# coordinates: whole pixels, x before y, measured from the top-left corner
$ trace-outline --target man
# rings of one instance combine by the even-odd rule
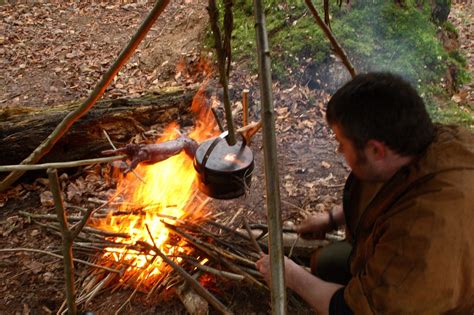
[[[414,88],[400,77],[389,73],[371,73],[359,75],[339,89],[328,103],[327,122],[334,132],[341,152],[352,170],[344,187],[343,207],[336,207],[329,213],[309,218],[296,227],[299,234],[320,237],[337,226],[346,225],[347,242],[334,244],[320,250],[312,258],[312,274],[285,257],[285,284],[300,295],[320,314],[474,314],[474,136],[462,128],[432,124],[421,98]],[[266,279],[270,278],[269,258],[265,254],[257,263],[257,267]]]

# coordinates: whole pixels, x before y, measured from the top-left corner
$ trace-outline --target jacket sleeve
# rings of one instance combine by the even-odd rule
[[[329,310],[329,315],[352,315],[354,314],[350,308],[348,306],[344,299],[344,287],[336,291],[332,297],[330,301]]]
[[[405,197],[376,221],[371,237],[355,245],[368,247],[365,267],[352,278],[345,290],[345,299],[350,308],[357,314],[437,314],[454,309],[466,296],[462,288],[472,288],[472,260],[474,231],[472,199],[449,183],[439,183],[439,185],[428,185],[416,193]]]

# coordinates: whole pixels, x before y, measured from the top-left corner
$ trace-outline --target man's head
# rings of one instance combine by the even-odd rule
[[[414,88],[399,76],[388,73],[369,73],[359,75],[347,83],[334,94],[328,104],[326,116],[327,122],[335,132],[338,140],[342,145],[341,150],[344,154],[349,165],[356,175],[365,179],[384,180],[387,174],[393,173],[389,168],[395,166],[399,168],[399,162],[405,162],[418,155],[427,147],[434,137],[434,126],[427,112],[423,101]]]

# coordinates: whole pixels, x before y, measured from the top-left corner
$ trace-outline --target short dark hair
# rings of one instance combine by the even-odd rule
[[[400,155],[409,156],[420,154],[433,140],[435,129],[422,99],[411,85],[400,76],[385,72],[375,72],[371,73],[360,74],[348,82],[335,93],[328,103],[326,115],[326,119],[329,125],[338,124],[344,133],[354,144],[359,149],[363,149],[369,140],[372,139],[384,142],[388,147]]]

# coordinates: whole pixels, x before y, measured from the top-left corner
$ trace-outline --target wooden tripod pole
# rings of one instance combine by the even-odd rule
[[[268,45],[268,38],[265,23],[264,9],[262,4],[262,0],[254,0],[254,9],[257,44],[257,49],[262,111],[265,170],[267,201],[267,216],[269,231],[269,249],[271,272],[272,314],[287,314],[287,307],[286,290],[284,280],[284,257],[282,241],[282,230],[281,211],[277,157],[275,129],[275,118],[273,106],[271,76],[270,53]]]

